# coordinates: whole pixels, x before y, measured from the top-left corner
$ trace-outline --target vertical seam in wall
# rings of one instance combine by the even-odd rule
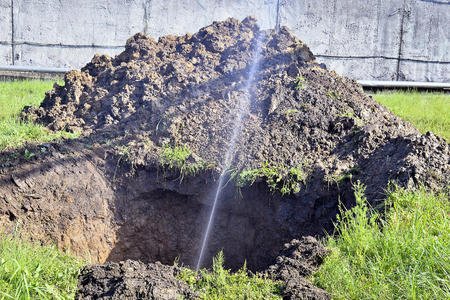
[[[396,81],[399,81],[400,77],[400,67],[402,51],[403,38],[404,28],[404,22],[406,6],[406,0],[403,0],[401,11],[400,34],[399,32],[399,47],[397,60],[396,77]]]
[[[280,27],[280,0],[277,0],[276,13],[276,21],[275,28],[277,31]]]
[[[144,5],[144,34],[148,35],[148,24],[149,14],[150,4],[151,0],[145,0]]]
[[[330,27],[328,33],[328,47],[326,51],[325,49],[325,54],[329,54],[331,52],[332,46],[332,40],[335,30],[334,26],[336,23],[336,14],[337,0],[334,0],[332,4],[332,10],[333,10],[331,19],[332,25],[330,22]]]
[[[377,25],[375,29],[374,30],[374,34],[373,38],[374,44],[373,53],[377,55],[380,53],[378,41],[379,41],[379,36],[381,13],[382,9],[381,8],[381,1],[383,0],[378,0],[376,6],[376,21]],[[372,77],[372,79],[377,72],[377,70],[378,64],[376,59],[372,60],[371,77]]]
[[[12,65],[15,65],[15,45],[14,34],[15,36],[14,27],[14,0],[11,0],[11,55]]]

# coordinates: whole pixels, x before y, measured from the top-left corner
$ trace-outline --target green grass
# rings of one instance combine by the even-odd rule
[[[213,260],[213,268],[211,272],[204,269],[197,272],[186,268],[179,274],[179,278],[187,283],[193,290],[198,291],[202,299],[282,299],[280,295],[282,285],[258,274],[252,276],[248,274],[245,266],[238,271],[233,273],[223,267],[224,260],[222,251]]]
[[[180,171],[180,181],[182,181],[185,176],[193,176],[206,169],[212,168],[214,165],[205,161],[201,159],[197,162],[190,162],[188,161],[192,154],[190,150],[184,145],[179,145],[172,147],[169,145],[165,145],[161,154],[160,155],[160,162],[163,167],[169,169],[174,169]]]
[[[75,295],[77,283],[77,279],[80,269],[84,263],[80,260],[61,252],[54,247],[36,245],[32,243],[6,236],[0,237],[0,299],[69,299],[73,299]]]
[[[383,214],[378,213],[369,206],[364,196],[364,188],[358,183],[355,189],[356,206],[349,210],[343,210],[337,220],[336,235],[327,237],[325,243],[333,252],[326,258],[320,269],[313,277],[314,283],[332,293],[335,299],[450,299],[450,201],[445,193],[434,194],[422,188],[415,192],[392,187],[388,193]]]
[[[403,119],[412,123],[423,133],[430,131],[444,138],[448,142],[450,142],[450,94],[446,93],[432,92],[396,91],[397,92],[388,91],[380,92],[373,95],[374,99],[381,103]]]
[[[253,185],[255,181],[259,178],[265,178],[270,191],[275,192],[278,188],[278,183],[284,178],[280,172],[282,168],[277,166],[270,166],[267,162],[259,168],[244,170],[238,175],[236,182],[237,187],[240,188],[247,186]]]
[[[296,77],[294,81],[296,90],[301,90],[299,89],[305,90],[307,87],[307,80],[299,73]]]
[[[301,187],[300,183],[306,184],[307,176],[304,171],[302,165],[290,168],[287,172],[283,166],[273,166],[266,162],[260,168],[243,170],[238,175],[236,181],[236,186],[240,189],[244,187],[253,185],[258,178],[264,179],[271,192],[279,191],[282,195],[286,195],[299,192]],[[283,172],[288,174],[283,176]]]
[[[27,142],[46,142],[63,137],[72,138],[78,135],[65,132],[60,132],[50,133],[45,127],[29,122],[19,121],[18,116],[25,105],[34,105],[38,106],[44,98],[45,92],[52,89],[54,82],[50,81],[43,81],[33,80],[30,81],[0,82],[0,151],[9,148],[13,148],[22,146]]]

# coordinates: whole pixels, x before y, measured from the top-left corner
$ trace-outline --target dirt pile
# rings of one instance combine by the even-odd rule
[[[23,116],[43,123],[55,130],[63,129],[88,133],[108,132],[108,144],[115,144],[118,149],[126,150],[126,159],[133,166],[161,166],[161,155],[166,148],[184,145],[190,152],[186,165],[196,170],[210,168],[219,171],[231,134],[240,98],[251,97],[252,103],[247,109],[242,133],[231,169],[238,171],[262,168],[265,164],[285,178],[293,168],[301,168],[302,176],[294,179],[290,190],[298,191],[304,181],[319,182],[335,185],[351,176],[368,184],[368,194],[371,199],[391,180],[410,186],[422,180],[432,185],[445,183],[448,172],[448,145],[441,139],[431,135],[421,136],[413,126],[401,120],[364,93],[359,85],[319,66],[308,48],[285,27],[278,30],[260,31],[254,19],[248,18],[242,22],[232,19],[206,27],[193,35],[161,37],[158,42],[139,33],[127,41],[126,50],[115,58],[97,56],[79,72],[73,71],[67,74],[64,86],[58,86],[48,93],[40,108],[30,107],[25,109]],[[249,92],[245,86],[258,38],[263,43],[262,57],[254,85]],[[429,173],[435,174],[435,180],[429,181]]]
[[[422,135],[410,124],[401,120],[365,94],[356,82],[338,75],[317,64],[309,48],[287,29],[261,31],[252,17],[240,22],[234,19],[214,23],[192,35],[163,37],[156,41],[140,33],[129,39],[124,52],[115,57],[96,56],[80,71],[67,72],[64,86],[57,86],[47,94],[41,106],[24,108],[22,116],[42,123],[54,130],[65,129],[84,133],[76,140],[33,146],[0,154],[0,225],[14,231],[17,223],[36,240],[53,242],[82,256],[88,254],[96,262],[132,259],[171,264],[177,256],[184,264],[195,265],[205,225],[241,98],[246,97],[251,100],[245,111],[241,133],[229,170],[228,184],[223,189],[206,257],[211,257],[223,249],[229,268],[240,268],[246,259],[250,270],[264,270],[271,264],[285,243],[309,235],[320,235],[333,228],[331,221],[338,211],[339,200],[348,208],[354,203],[352,184],[358,180],[367,185],[366,194],[371,202],[384,198],[382,194],[390,180],[404,187],[413,187],[421,182],[433,188],[450,185],[449,146],[443,139],[432,134]],[[245,86],[259,40],[262,47],[254,85],[249,90]]]
[[[158,262],[147,264],[136,261],[127,260],[119,263],[108,263],[101,265],[94,265],[88,266],[83,269],[79,278],[77,299],[198,299],[199,295],[194,292],[183,282],[179,281],[176,277],[183,270],[179,267],[162,265]],[[284,285],[281,296],[285,299],[331,299],[330,295],[325,291],[314,286],[306,278],[311,276],[318,268],[328,251],[314,238],[309,236],[298,240],[294,240],[284,246],[283,250],[266,272],[269,277],[277,281],[282,281]]]
[[[293,240],[289,243],[285,244],[284,248],[276,259],[274,265],[269,266],[266,272],[273,280],[278,280],[284,282],[283,299],[331,299],[331,295],[325,291],[314,286],[307,278],[317,271],[324,258],[329,252],[313,237],[308,236],[298,240]]]
[[[79,289],[75,298],[78,299],[109,299],[113,300],[126,299],[165,299],[169,300],[176,299],[198,299],[198,295],[189,288],[188,285],[180,281],[176,278],[179,268],[165,265],[158,263],[146,264],[136,261],[127,260],[119,263],[110,262],[103,265],[91,265],[84,268],[81,273],[78,284]]]

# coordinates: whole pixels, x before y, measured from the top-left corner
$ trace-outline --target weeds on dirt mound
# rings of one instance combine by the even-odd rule
[[[342,210],[336,225],[337,236],[328,236],[325,243],[333,251],[325,260],[320,270],[313,277],[315,284],[329,291],[337,299],[450,299],[450,217],[450,204],[446,193],[435,194],[422,188],[416,191],[405,190],[395,187],[390,189],[385,203],[385,214],[380,214],[369,206],[364,195],[364,187],[358,183],[355,188],[356,206],[349,210]]]
[[[271,192],[279,191],[283,195],[300,192],[301,184],[306,184],[307,175],[305,173],[301,164],[295,167],[285,170],[285,168],[281,166],[271,166],[266,161],[260,168],[244,170],[237,175],[236,185],[239,189],[244,187],[253,185],[258,179],[264,179]]]
[[[53,247],[36,245],[31,243],[8,236],[4,236],[0,238],[0,299],[73,299],[75,295],[78,275],[79,271],[83,264],[80,260],[63,253]]]
[[[258,274],[251,276],[248,272],[245,265],[237,273],[232,273],[223,267],[224,259],[223,253],[219,252],[213,260],[213,267],[212,272],[204,269],[197,272],[189,269],[185,269],[179,275],[179,279],[183,280],[193,289],[200,292],[202,299],[281,299],[280,293],[282,288],[281,284],[273,281]]]
[[[180,181],[182,181],[185,176],[194,176],[201,171],[212,167],[214,164],[208,164],[202,159],[200,159],[196,162],[190,162],[188,161],[192,154],[190,150],[184,145],[172,147],[168,145],[163,146],[163,151],[160,156],[160,161],[161,165],[165,168],[178,170],[180,173]]]

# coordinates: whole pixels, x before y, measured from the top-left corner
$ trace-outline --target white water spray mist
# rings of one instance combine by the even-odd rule
[[[258,32],[254,54],[251,63],[245,86],[245,91],[247,91],[249,96],[240,97],[238,109],[234,123],[232,134],[224,159],[222,166],[223,166],[219,179],[207,225],[203,238],[200,252],[197,260],[196,271],[200,268],[203,262],[205,252],[207,247],[210,234],[213,225],[218,202],[220,195],[225,183],[225,179],[227,176],[227,172],[230,165],[233,160],[233,155],[242,130],[242,123],[251,102],[251,94],[250,90],[253,85],[256,85],[255,76],[259,69],[262,47],[262,40],[265,35]]]

